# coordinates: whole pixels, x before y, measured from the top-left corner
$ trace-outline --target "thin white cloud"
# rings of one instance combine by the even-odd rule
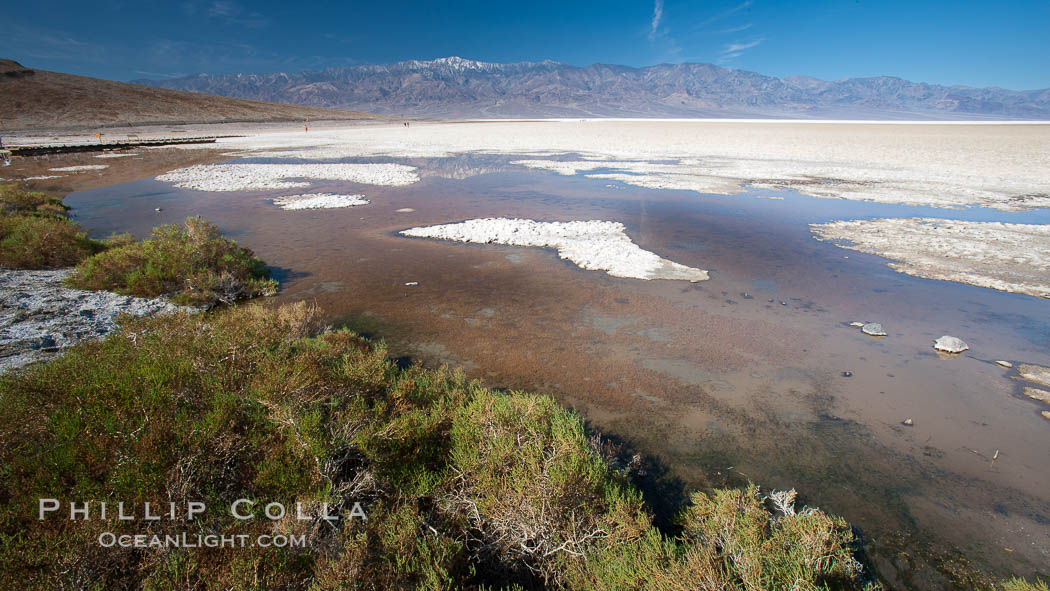
[[[703,29],[719,21],[726,19],[751,6],[753,2],[750,0],[746,0],[740,4],[716,14],[696,24],[694,28],[698,30]]]
[[[212,18],[230,24],[252,28],[261,28],[270,25],[270,20],[258,12],[246,9],[235,1],[231,0],[213,0],[207,9],[207,14]]]
[[[138,74],[147,76],[163,78],[168,79],[179,78],[187,75],[184,73],[161,73],[139,70],[135,70],[135,73]]]
[[[655,39],[658,33],[661,22],[662,21],[664,4],[663,0],[654,0],[653,16],[651,22],[650,30],[648,35],[650,40],[651,41]]]
[[[748,23],[739,26],[727,28],[714,32],[717,34],[728,34],[740,32],[751,28],[753,25],[752,23]]]
[[[237,6],[232,1],[226,0],[215,0],[211,5],[208,10],[209,15],[213,17],[231,17],[237,10]]]
[[[765,39],[759,38],[754,40],[745,42],[740,41],[731,43],[724,46],[717,59],[716,63],[720,65],[726,65],[743,55],[746,51],[755,47],[762,43]]]
[[[765,39],[759,39],[749,42],[728,44],[722,52],[724,54],[738,54],[748,49],[758,46]]]

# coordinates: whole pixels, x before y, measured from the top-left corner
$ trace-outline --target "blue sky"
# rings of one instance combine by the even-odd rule
[[[825,79],[885,75],[935,83],[1027,89],[1050,88],[1050,0],[975,2],[865,0],[776,2],[769,0],[718,2],[663,0],[576,2],[570,0],[425,2],[389,0],[378,2],[281,2],[237,0],[96,0],[89,2],[8,2],[0,26],[0,57],[14,58],[27,66],[119,80],[171,77],[196,73],[272,72],[450,56],[498,62],[554,60],[582,66],[597,62],[641,66],[665,62],[705,62],[777,76],[809,75]]]

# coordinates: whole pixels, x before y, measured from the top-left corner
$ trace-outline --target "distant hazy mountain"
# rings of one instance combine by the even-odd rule
[[[426,61],[407,61],[394,64],[344,67],[294,73],[199,75],[163,81],[140,80],[135,83],[234,97],[381,113],[454,118],[481,117],[769,117],[782,116],[814,118],[1050,119],[1050,89],[1029,91],[933,85],[884,76],[827,81],[809,77],[780,78],[705,64],[664,64],[640,68],[602,64],[580,67],[550,61],[507,64],[487,63],[452,57]]]

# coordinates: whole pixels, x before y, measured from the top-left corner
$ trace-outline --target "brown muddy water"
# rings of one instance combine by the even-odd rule
[[[309,192],[365,193],[373,204],[348,209],[284,211],[269,203],[283,192],[211,193],[179,190],[150,179],[77,193],[67,199],[79,221],[97,235],[127,230],[143,237],[152,226],[200,214],[274,266],[283,287],[277,301],[316,300],[334,321],[386,340],[393,355],[460,366],[490,386],[549,393],[581,412],[594,427],[616,435],[667,465],[686,487],[736,485],[751,480],[766,488],[796,488],[805,503],[848,518],[865,538],[869,558],[894,588],[941,588],[968,562],[996,576],[1050,574],[1050,422],[1040,416],[1040,405],[1022,396],[1016,373],[996,366],[995,359],[1050,365],[1050,301],[897,274],[878,258],[813,240],[806,224],[838,219],[917,216],[1050,223],[1050,213],[939,210],[820,199],[763,190],[732,196],[643,189],[618,183],[532,171],[505,164],[509,158],[479,157],[395,161],[420,166],[421,183],[394,188],[316,181]],[[712,280],[698,283],[622,279],[578,268],[548,249],[467,244],[400,237],[399,230],[478,217],[523,217],[546,221],[601,219],[624,222],[635,243],[672,261],[712,271]],[[971,350],[954,358],[941,358],[931,346],[944,333],[964,338]],[[847,324],[854,320],[882,322],[889,336],[869,337]]]

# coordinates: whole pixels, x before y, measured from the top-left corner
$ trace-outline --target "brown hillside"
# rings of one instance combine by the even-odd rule
[[[26,68],[15,61],[0,58],[0,129],[9,130],[77,128],[159,123],[209,123],[239,121],[262,122],[312,119],[317,120],[340,120],[387,119],[383,116],[353,111],[299,106],[178,91]]]

